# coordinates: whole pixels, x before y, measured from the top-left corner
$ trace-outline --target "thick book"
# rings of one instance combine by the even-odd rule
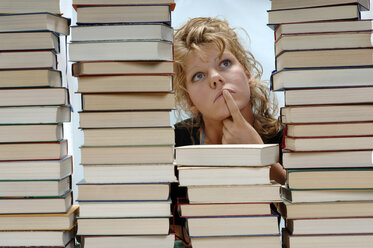
[[[156,127],[152,128],[151,127],[147,128],[87,128],[83,129],[84,137],[84,146],[105,146],[128,145],[170,145],[174,144],[175,140],[175,133],[173,127]]]
[[[40,125],[36,124],[32,125],[26,125],[0,125],[0,143],[17,142],[40,142],[57,141],[63,139],[63,128],[62,124],[46,124]]]
[[[201,146],[199,145],[176,147],[176,164],[180,166],[262,166],[274,164],[279,160],[279,147],[275,144],[249,144],[243,145],[232,144],[228,145],[207,145]]]
[[[93,93],[88,94],[82,94],[82,107],[83,111],[110,111],[133,110],[170,110],[175,108],[175,93],[112,93],[108,94],[100,93],[97,94]]]
[[[300,203],[291,203],[285,200],[279,205],[279,211],[282,217],[287,219],[304,218],[319,218],[358,217],[372,216],[373,208],[373,201],[351,201],[329,202]]]
[[[215,186],[191,186],[187,187],[188,197],[190,203],[236,203],[259,202],[281,202],[280,191],[280,185],[275,183],[265,185],[227,185],[223,186],[219,185]]]
[[[13,161],[0,161],[0,180],[23,180],[42,179],[63,178],[71,174],[73,170],[72,160],[72,156],[66,156],[58,160],[41,160]]]
[[[127,111],[105,112],[79,112],[80,120],[80,128],[122,128],[145,127],[168,127],[170,124],[170,111]]]
[[[0,214],[23,214],[28,213],[26,214],[37,213],[39,214],[44,213],[65,213],[71,208],[72,204],[72,192],[70,191],[65,194],[66,195],[61,196],[47,197],[31,197],[27,198],[17,197],[13,198],[9,197],[0,197]]]
[[[276,37],[277,39],[275,43],[275,54],[276,56],[285,51],[303,50],[324,49],[347,48],[363,48],[372,47],[371,37],[372,35],[372,31],[361,31],[359,32],[347,32],[325,33],[316,33],[294,34],[283,34],[279,37]]]
[[[174,32],[173,28],[167,25],[163,24],[130,24],[126,25],[87,25],[71,26],[71,41],[88,41],[111,40],[162,40],[166,41],[173,42],[173,36]]]
[[[152,146],[116,146],[106,147],[102,146],[94,147],[83,146],[80,148],[81,152],[81,163],[86,165],[93,164],[132,164],[136,163],[140,164],[144,163],[156,163],[160,164],[165,163],[173,163],[173,145],[162,145]]]
[[[286,135],[283,144],[283,148],[292,151],[342,151],[347,150],[345,151],[352,150],[373,150],[373,136],[363,136],[341,137],[312,137],[296,138],[286,137]]]
[[[29,70],[0,70],[0,88],[19,88],[28,87],[32,88],[37,87],[62,87],[62,81],[61,72],[56,70],[40,69],[31,69]]]
[[[116,217],[120,218],[125,217],[136,217],[140,216],[145,217],[158,217],[163,216],[167,217],[171,215],[171,200],[166,200],[164,201],[108,201],[104,202],[90,201],[79,201],[80,211],[79,217],[84,218],[98,218],[103,217],[112,218]]]
[[[339,49],[315,50],[308,50],[290,51],[286,51],[280,54],[276,58],[276,69],[281,70],[285,68],[296,68],[319,67],[326,67],[369,66],[373,66],[373,56],[372,58],[373,48],[371,47],[367,48]]]
[[[373,104],[356,104],[352,105],[322,105],[300,106],[293,106],[285,107],[281,109],[281,116],[283,123],[289,124],[290,123],[308,123],[347,122],[373,121]]]
[[[170,226],[169,221],[169,217],[144,217],[122,218],[86,218],[78,217],[77,222],[78,228],[77,235],[168,235]]]
[[[263,236],[237,236],[231,237],[227,236],[215,237],[191,237],[191,243],[193,246],[193,248],[209,248],[213,247],[215,248],[238,247],[249,247],[272,248],[280,248],[281,246],[280,235],[267,235]]]
[[[173,89],[172,85],[173,81],[172,75],[116,75],[108,76],[110,75],[102,76],[82,76],[78,78],[78,93],[99,93],[142,92],[171,92]]]
[[[174,73],[173,61],[102,61],[97,61],[91,62],[77,62],[72,65],[72,72],[75,77],[90,76],[101,76],[124,75],[129,76],[133,75],[140,76],[149,75],[170,75]],[[125,80],[123,76],[120,80]],[[104,78],[96,78],[101,80]]]
[[[161,5],[157,4],[151,5],[118,5],[114,6],[108,5],[76,5],[77,19],[77,24],[93,24],[126,23],[163,23],[170,24],[171,20],[170,5],[168,4]]]
[[[81,180],[78,184],[78,201],[121,201],[128,200],[126,201],[149,200],[168,200],[170,191],[170,183],[130,183],[132,184],[124,183],[87,183]]]
[[[276,91],[280,90],[309,88],[328,87],[350,87],[369,86],[373,86],[373,67],[345,67],[323,68],[298,68],[284,69],[273,73],[271,77],[271,88]]]
[[[0,13],[22,13],[43,12],[48,12],[56,14],[60,14],[60,0],[33,0],[30,4],[30,1],[22,0],[5,0],[0,3]]]
[[[76,223],[76,217],[79,212],[79,205],[73,205],[67,213],[55,214],[32,214],[0,215],[0,231],[31,230],[35,231],[50,230],[71,230]]]
[[[67,140],[61,140],[56,142],[50,142],[16,143],[0,143],[0,161],[23,160],[44,160],[53,159],[58,160],[66,156],[68,151],[67,144]]]
[[[69,35],[69,28],[70,20],[59,15],[48,13],[24,13],[20,14],[4,14],[0,15],[0,32],[30,31],[50,31],[65,35]],[[28,7],[33,5],[31,4],[27,4]],[[10,3],[13,4],[13,1]],[[26,4],[23,4],[24,7]]]
[[[73,0],[73,4],[78,5],[105,5],[105,4],[110,5],[114,5],[124,4],[122,5],[129,4],[169,4],[174,3],[174,0]]]
[[[350,4],[353,3],[360,4],[362,8],[362,10],[369,10],[370,8],[370,1],[368,0],[330,0],[326,1],[322,0],[304,0],[300,1],[296,0],[272,0],[271,3],[271,10],[288,9],[307,8],[314,7],[318,7],[332,5]]]
[[[66,176],[65,178],[55,179],[43,179],[37,180],[39,179],[25,180],[0,180],[0,195],[3,197],[34,197],[57,196],[62,196],[67,192],[71,190],[71,176]]]
[[[84,178],[86,182],[91,183],[132,183],[141,182],[145,183],[164,182],[176,182],[177,180],[175,174],[175,166],[171,163],[169,164],[132,164],[104,165],[97,164],[97,165],[83,165],[84,173]]]
[[[182,186],[215,185],[242,185],[269,184],[270,182],[269,176],[270,166],[257,167],[236,167],[228,166],[230,167],[217,166],[219,167],[210,166],[200,167],[196,166],[194,167],[178,167],[178,171],[179,185]]]
[[[106,246],[111,247],[119,247],[126,248],[141,247],[164,248],[173,248],[175,240],[175,234],[170,234],[166,235],[146,236],[81,236],[84,243],[84,248],[101,248]]]
[[[241,216],[221,217],[217,216],[209,217],[190,217],[186,218],[189,236],[192,238],[195,237],[203,237],[226,236],[260,235],[278,235],[279,233],[277,219],[277,215],[266,215],[264,216]]]
[[[103,41],[81,42],[73,42],[69,44],[69,57],[70,61],[131,61],[135,60],[144,61],[172,61],[173,59],[172,43],[165,41],[154,41],[140,40],[134,41],[122,40],[120,41]]]
[[[288,169],[307,168],[322,168],[357,167],[372,167],[372,151],[335,151],[331,152],[327,151],[321,152],[283,152],[283,164],[284,168]]]
[[[36,50],[52,50],[58,54],[60,51],[59,37],[55,33],[47,31],[49,32],[22,32],[4,33],[0,33],[0,51],[15,51]]]
[[[343,4],[345,5],[315,7],[309,8],[286,9],[276,10],[268,10],[268,25],[273,28],[277,25],[283,23],[291,23],[306,22],[317,21],[340,20],[356,20],[360,19],[360,6],[357,4]]]
[[[57,61],[56,54],[52,50],[40,51],[4,51],[0,52],[0,69],[34,69],[32,68],[39,69],[57,69]]]
[[[367,189],[291,189],[285,186],[281,186],[281,196],[286,200],[293,203],[306,202],[321,202],[342,201],[373,201],[373,188]]]
[[[36,88],[28,89],[30,88],[24,89],[0,89],[0,106],[30,106],[61,105],[65,105],[69,104],[68,97],[68,88],[60,88],[53,87],[49,88]]]
[[[74,230],[62,231],[64,230],[58,231],[51,230],[47,231],[10,231],[0,232],[0,246],[3,247],[57,247],[59,248],[66,247],[70,248],[75,246],[71,242],[75,235],[75,230]]]
[[[373,168],[342,168],[340,169],[335,168],[331,169],[292,169],[287,170],[287,179],[286,183],[289,188],[294,189],[362,189],[373,188]]]

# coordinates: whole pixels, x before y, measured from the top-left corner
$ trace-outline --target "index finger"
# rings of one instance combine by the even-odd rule
[[[231,114],[232,118],[234,121],[241,120],[243,117],[237,105],[237,104],[228,90],[223,90],[223,96],[225,100],[227,107]]]

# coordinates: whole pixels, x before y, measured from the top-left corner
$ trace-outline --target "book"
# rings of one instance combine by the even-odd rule
[[[189,236],[192,238],[195,237],[203,237],[226,236],[260,235],[278,235],[279,233],[277,221],[277,216],[273,215],[266,215],[264,216],[245,216],[223,217],[213,216],[215,217],[190,217],[186,218],[188,229]]]
[[[71,189],[71,176],[66,176],[65,178],[55,179],[45,179],[37,180],[39,179],[29,180],[0,180],[0,195],[3,197],[27,197],[56,196],[62,196]]]
[[[311,235],[322,234],[326,235],[337,234],[369,234],[373,233],[373,217],[362,217],[354,218],[351,217],[347,218],[328,218],[306,219],[286,219],[286,226],[289,232],[294,235]]]
[[[281,70],[285,68],[295,68],[318,67],[329,67],[352,66],[369,66],[373,65],[373,60],[372,56],[373,48],[368,48],[340,49],[316,50],[310,50],[288,51],[282,53],[276,57],[276,69]]]
[[[97,94],[93,93],[87,94],[82,94],[82,107],[83,111],[109,111],[132,110],[170,110],[175,108],[175,97],[174,93],[115,93],[105,94],[101,93]]]
[[[287,248],[301,248],[299,247],[306,248],[316,247],[323,248],[329,248],[331,244],[335,245],[335,246],[340,248],[361,247],[369,247],[373,240],[373,234],[354,234],[346,235],[342,234],[324,235],[291,235],[284,229],[283,236],[284,243]]]
[[[142,76],[151,74],[152,75],[169,75],[174,73],[173,62],[171,61],[161,61],[157,62],[153,61],[109,61],[101,62],[97,61],[95,62],[81,62],[73,63],[72,67],[73,75],[77,77],[92,75],[100,76],[101,75],[109,76],[114,75],[124,75],[128,76],[133,75],[138,75]],[[123,77],[121,80],[125,80]],[[103,79],[101,78],[95,78],[98,79]]]
[[[13,142],[34,142],[41,141],[39,142],[57,141],[63,139],[63,128],[62,124],[48,124],[40,125],[37,124],[33,125],[0,125],[0,142],[4,143]]]
[[[49,124],[56,123],[69,122],[71,117],[71,110],[69,106],[18,106],[16,107],[0,107],[0,124]]]
[[[56,70],[40,69],[32,69],[28,70],[0,70],[0,88],[10,88],[31,87],[61,87],[62,85],[61,72]]]
[[[340,32],[351,32],[366,31],[373,30],[372,20],[344,20],[332,21],[316,22],[294,23],[285,23],[278,25],[275,31],[275,39],[279,38],[283,34],[292,34],[315,33]]]
[[[307,123],[346,122],[373,121],[373,104],[356,104],[354,105],[324,105],[302,106],[294,106],[281,108],[281,116],[283,123],[289,124],[290,123]]]
[[[342,137],[314,137],[296,138],[286,137],[285,135],[285,139],[283,144],[283,148],[292,151],[332,151],[355,150],[373,150],[373,136],[364,136]]]
[[[58,160],[38,160],[16,161],[0,161],[0,180],[21,180],[44,179],[63,178],[71,174],[73,170],[72,160],[72,156],[66,156]]]
[[[186,203],[179,200],[178,202],[178,206],[181,217],[195,217],[218,216],[232,216],[255,215],[271,215],[271,209],[269,203],[216,203],[210,204],[206,203],[194,204]]]
[[[23,214],[27,213],[29,214],[36,213],[40,214],[41,213],[65,213],[71,208],[72,204],[72,192],[70,191],[62,196],[48,197],[32,197],[28,198],[18,197],[13,198],[9,197],[0,197],[0,214]]]
[[[0,69],[30,69],[35,68],[42,69],[40,68],[47,69],[57,69],[57,61],[56,54],[52,51],[14,51],[16,52],[10,51],[2,51],[0,54]]]
[[[30,1],[24,0],[6,0],[1,2],[0,7],[0,13],[22,13],[43,12],[49,12],[57,14],[61,13],[60,12],[60,1],[58,0],[33,0],[30,4]]]
[[[80,128],[116,128],[139,127],[166,127],[170,125],[170,111],[120,111],[115,112],[79,112],[80,120]]]
[[[69,57],[70,61],[99,61],[128,60],[126,61],[136,60],[145,61],[143,60],[154,61],[166,60],[170,61],[173,59],[172,46],[172,42],[160,41],[152,41],[142,40],[132,41],[123,40],[119,41],[101,41],[75,42],[69,43]]]
[[[178,171],[179,185],[182,186],[205,185],[239,185],[262,184],[270,184],[269,174],[270,166],[258,167],[224,167],[220,166],[216,167],[210,166],[212,167],[178,167]]]
[[[0,246],[11,247],[35,247],[33,246],[40,247],[46,246],[53,247],[63,247],[67,246],[69,242],[73,239],[75,235],[73,230],[65,231],[55,231],[49,230],[51,231],[6,231],[0,232]]]
[[[280,54],[285,51],[303,50],[324,49],[349,48],[363,48],[372,47],[371,39],[372,31],[361,31],[357,32],[346,32],[324,33],[317,33],[295,34],[283,34],[279,37],[277,39],[275,43],[275,54],[276,56]]]
[[[110,23],[165,23],[169,24],[171,21],[170,5],[168,3],[163,5],[118,5],[114,6],[106,5],[76,5],[77,20],[77,24],[87,24]]]
[[[23,13],[19,14],[4,14],[0,15],[0,32],[30,31],[50,31],[65,35],[69,35],[69,26],[70,20],[61,16],[50,13]],[[13,2],[9,3],[13,5]],[[33,6],[31,4],[27,6]]]
[[[71,41],[88,41],[111,40],[162,40],[166,41],[173,42],[173,35],[174,31],[172,27],[164,24],[135,24],[121,25],[116,24],[112,25],[87,25],[71,26]]]
[[[342,201],[373,201],[373,189],[309,189],[300,190],[298,189],[290,189],[282,185],[281,190],[281,196],[288,201],[293,203],[304,202],[321,202]]]
[[[173,127],[158,127],[152,128],[109,128],[105,129],[101,128],[93,129],[95,128],[83,129],[84,137],[84,146],[96,146],[137,145],[173,145],[175,141],[175,133]]]
[[[78,226],[78,230],[77,235],[168,235],[169,231],[169,217],[159,217],[117,218],[83,218],[79,217],[77,221]]]
[[[286,183],[289,188],[294,189],[358,189],[373,188],[373,168],[335,168],[331,169],[291,169],[287,170],[287,179]]]
[[[67,155],[67,140],[61,140],[56,142],[50,142],[16,143],[0,143],[0,161],[19,160],[43,160],[54,159],[59,160]]]
[[[106,4],[110,5],[119,4],[169,4],[174,3],[174,0],[73,0],[73,4],[78,5],[91,5],[89,4],[95,5],[99,5]]]
[[[173,145],[158,145],[156,146],[129,146],[95,147],[81,146],[81,163],[86,165],[93,164],[131,164],[138,163],[136,164],[156,163],[160,164],[165,163],[173,163]]]
[[[51,32],[14,32],[12,33],[0,33],[0,51],[10,51],[41,50],[52,50],[56,53],[59,53],[60,49],[59,48],[59,37],[55,33]]]
[[[313,7],[317,7],[333,5],[349,4],[354,3],[360,4],[362,8],[362,10],[369,10],[370,8],[370,4],[369,0],[352,0],[354,1],[348,0],[330,0],[326,1],[320,0],[305,0],[301,1],[293,0],[272,0],[271,3],[271,10],[286,9],[307,8]]]
[[[222,185],[214,186],[188,186],[187,189],[188,198],[190,203],[230,203],[265,202],[277,202],[282,201],[280,195],[280,185],[275,183],[265,185],[228,185],[220,186]]]
[[[168,164],[148,164],[110,165],[84,165],[83,163],[85,181],[89,183],[133,183],[140,182],[144,183],[167,182],[176,182],[175,171],[174,165],[172,163]]]
[[[356,20],[360,19],[360,8],[358,4],[346,4],[344,5],[330,6],[326,6],[307,8],[288,9],[274,10],[268,10],[268,25],[273,28],[277,25],[283,23],[291,23],[306,22],[317,21],[340,20]]]
[[[308,89],[295,89],[286,90],[284,97],[286,106],[294,105],[298,105],[333,104],[343,104],[366,103],[372,103],[373,101],[372,97],[373,93],[373,87],[344,87],[342,88],[330,88]]]
[[[65,88],[58,88],[55,87],[51,88],[44,88],[22,89],[0,89],[0,106],[33,106],[54,105],[65,105],[69,104],[68,97],[68,90]]]
[[[276,91],[287,89],[327,87],[346,87],[373,86],[373,67],[336,67],[334,68],[299,68],[283,69],[272,74],[271,79],[271,88]]]
[[[172,75],[134,75],[114,76],[105,76],[84,76],[78,78],[78,93],[103,93],[126,92],[170,92],[173,90],[172,85]]]
[[[191,242],[194,248],[208,248],[212,247],[216,248],[237,247],[250,247],[273,248],[281,248],[280,236],[267,235],[265,236],[250,236],[228,237],[230,236],[224,237],[195,237],[191,238]]]
[[[326,136],[331,137],[339,136],[337,137],[350,136],[362,136],[366,135],[368,136],[373,135],[373,122],[353,122],[349,123],[331,123],[309,124],[291,124],[287,125],[287,137],[324,137]]]
[[[129,201],[144,200],[168,200],[169,196],[170,189],[170,185],[167,183],[134,183],[130,184],[120,183],[86,183],[84,180],[77,183],[78,187],[78,201],[121,201],[125,200]]]
[[[117,217],[136,217],[140,216],[145,217],[158,217],[163,216],[167,217],[171,215],[171,203],[170,199],[165,201],[130,201],[96,202],[89,202],[79,201],[80,211],[79,217],[84,218],[95,218],[106,217],[110,218]]]
[[[336,151],[334,152],[325,151],[321,152],[283,152],[283,165],[285,169],[308,168],[328,168],[333,167],[337,168],[352,167],[372,167],[372,151]]]
[[[180,166],[231,166],[262,166],[274,164],[278,161],[279,155],[279,150],[278,145],[272,144],[247,144],[245,145],[205,145],[183,146],[175,148],[176,152],[176,164]]]
[[[283,218],[291,219],[300,218],[314,218],[353,217],[357,217],[372,216],[373,205],[373,201],[357,201],[325,202],[303,203],[290,203],[285,200],[280,204],[279,209],[280,213]]]
[[[0,231],[29,230],[37,231],[46,230],[71,230],[75,224],[76,220],[76,216],[79,212],[79,206],[74,204],[67,213],[55,214],[30,214],[4,215],[0,215]]]
[[[141,247],[164,248],[174,248],[175,237],[174,233],[169,235],[147,236],[81,236],[84,243],[84,247],[89,248],[101,248],[106,245],[110,247],[117,247],[119,246],[123,248],[131,248],[135,246]]]

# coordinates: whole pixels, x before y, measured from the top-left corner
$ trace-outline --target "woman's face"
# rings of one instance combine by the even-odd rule
[[[190,98],[190,106],[193,112],[200,112],[205,120],[206,118],[217,121],[221,121],[227,118],[231,115],[227,107],[224,99],[222,95],[223,90],[228,90],[231,94],[237,105],[243,114],[247,111],[251,112],[250,99],[250,77],[243,67],[236,58],[229,50],[225,50],[220,57],[220,50],[213,44],[206,44],[201,47],[201,51],[193,50],[186,58],[185,64],[186,80],[186,88]]]

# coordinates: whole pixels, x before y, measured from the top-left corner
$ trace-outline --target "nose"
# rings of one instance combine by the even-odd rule
[[[218,71],[214,69],[213,69],[211,70],[210,71],[210,87],[213,89],[217,88],[220,85],[224,84],[224,80],[219,71]]]

